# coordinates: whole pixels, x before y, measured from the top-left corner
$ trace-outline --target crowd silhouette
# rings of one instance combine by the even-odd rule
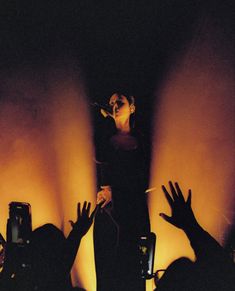
[[[77,206],[77,218],[76,222],[70,221],[72,229],[66,239],[62,231],[52,224],[46,224],[32,231],[26,243],[23,242],[15,243],[7,241],[4,248],[5,252],[5,256],[0,279],[0,291],[31,291],[35,290],[42,291],[59,291],[84,290],[77,287],[73,289],[71,281],[70,272],[72,267],[82,238],[87,232],[92,224],[94,216],[98,207],[96,207],[90,215],[91,203],[84,202],[81,210],[80,202]]]
[[[171,290],[181,290],[194,291],[198,290],[207,291],[218,290],[225,291],[234,290],[235,274],[234,262],[227,251],[207,232],[201,227],[196,219],[191,206],[191,190],[189,190],[187,199],[185,199],[179,186],[178,183],[169,182],[170,191],[167,190],[165,186],[161,186],[173,214],[170,216],[160,212],[160,216],[165,220],[176,227],[183,230],[190,242],[196,256],[196,260],[195,262],[183,257],[176,260],[169,265],[161,279],[157,283],[156,291]]]
[[[11,242],[5,242],[2,237],[3,247],[1,252],[2,260],[2,270],[0,274],[0,291],[31,291],[35,290],[42,291],[61,291],[84,290],[80,288],[72,286],[70,274],[82,237],[86,235],[92,224],[95,216],[101,209],[100,205],[97,205],[90,215],[91,203],[84,202],[81,210],[81,204],[78,202],[77,211],[77,220],[74,222],[70,221],[72,229],[67,238],[64,235],[62,231],[52,224],[46,224],[32,231],[30,237],[28,244],[23,248],[14,249]],[[234,290],[235,276],[235,267],[234,262],[228,251],[224,248],[207,232],[201,227],[196,219],[191,206],[191,190],[189,190],[188,197],[185,199],[178,183],[169,182],[169,191],[165,186],[161,186],[171,209],[171,217],[164,213],[160,213],[160,216],[167,222],[184,231],[190,242],[196,256],[196,261],[194,262],[185,257],[179,258],[170,264],[160,279],[155,275],[156,291],[176,291],[180,290],[191,291],[209,291],[214,290],[229,291]]]

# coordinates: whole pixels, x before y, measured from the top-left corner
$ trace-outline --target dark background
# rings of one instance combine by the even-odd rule
[[[138,104],[144,117],[147,128],[151,121],[153,102],[156,102],[157,90],[169,67],[173,65],[178,56],[183,53],[189,43],[200,34],[207,17],[211,17],[215,25],[220,27],[229,38],[234,37],[232,22],[234,14],[234,6],[233,1],[224,0],[218,1],[207,1],[193,0],[181,1],[177,0],[131,1],[111,1],[72,0],[68,1],[1,1],[0,46],[0,61],[2,69],[13,70],[20,66],[30,66],[36,69],[48,66],[54,61],[61,61],[67,58],[73,59],[82,73],[90,100],[102,103],[106,102],[108,97],[117,90],[137,96]]]

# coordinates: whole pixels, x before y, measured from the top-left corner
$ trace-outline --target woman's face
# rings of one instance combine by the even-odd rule
[[[112,108],[112,112],[114,119],[118,119],[120,118],[124,119],[127,118],[127,120],[134,111],[134,105],[129,103],[128,98],[127,100],[126,96],[118,94],[117,95],[116,93],[112,95],[109,101],[109,104]]]

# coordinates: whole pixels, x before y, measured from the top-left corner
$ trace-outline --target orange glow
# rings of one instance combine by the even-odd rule
[[[91,126],[90,128],[88,109],[85,102],[85,94],[81,86],[76,85],[75,80],[71,79],[60,82],[57,79],[54,87],[52,84],[52,93],[54,102],[53,107],[53,130],[52,132],[53,136],[55,153],[58,158],[58,177],[61,182],[60,185],[61,192],[64,193],[61,197],[64,208],[65,231],[68,233],[68,220],[72,218],[76,219],[76,206],[78,201],[91,201],[95,206],[95,177],[93,157],[94,157],[92,143]],[[79,281],[81,286],[89,290],[96,290],[95,279],[94,257],[93,248],[93,230],[91,228],[86,236],[82,240],[73,272],[75,284]]]
[[[156,111],[154,126],[154,144],[151,175],[151,187],[156,187],[156,191],[149,193],[149,206],[151,215],[152,229],[157,235],[155,270],[165,268],[175,259],[181,256],[188,256],[194,259],[194,254],[184,233],[163,220],[158,214],[162,212],[170,214],[170,209],[162,192],[161,187],[162,183],[168,186],[168,180],[179,182],[185,195],[190,187],[192,191],[192,207],[200,224],[222,244],[225,234],[231,225],[234,208],[235,140],[234,132],[235,116],[234,85],[234,72],[228,61],[224,61],[225,57],[222,53],[229,53],[218,49],[218,41],[202,37],[184,57],[181,61],[177,61],[177,67],[167,77],[159,95],[160,99]],[[211,31],[206,31],[207,36],[212,35],[219,36]]]
[[[95,205],[95,175],[93,158],[92,135],[88,109],[86,105],[84,89],[78,75],[71,70],[62,69],[48,73],[44,76],[36,76],[31,72],[19,74],[1,77],[3,97],[1,101],[0,124],[1,133],[0,156],[1,161],[0,168],[0,197],[1,202],[0,221],[0,231],[5,237],[6,221],[8,217],[8,203],[13,200],[29,202],[32,207],[33,228],[49,222],[54,224],[68,234],[70,227],[68,220],[76,220],[76,212],[77,202],[90,201]],[[75,265],[73,269],[73,280],[75,284],[92,291],[96,289],[92,233],[91,229],[81,243]]]

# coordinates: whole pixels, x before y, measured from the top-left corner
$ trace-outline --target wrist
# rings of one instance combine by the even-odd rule
[[[190,225],[187,226],[183,229],[187,236],[189,237],[196,234],[197,233],[202,231],[203,230],[201,226],[199,225],[197,221],[196,221]]]

